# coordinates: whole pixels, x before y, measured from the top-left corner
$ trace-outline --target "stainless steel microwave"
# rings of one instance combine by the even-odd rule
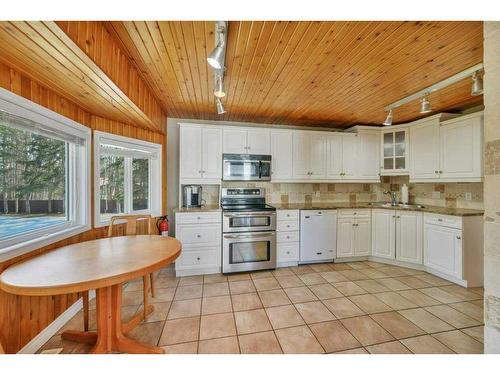
[[[271,155],[259,155],[237,154],[223,154],[223,180],[238,181],[267,181],[271,180]]]

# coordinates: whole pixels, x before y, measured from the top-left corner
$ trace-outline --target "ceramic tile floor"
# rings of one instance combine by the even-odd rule
[[[366,261],[334,264],[328,263],[225,276],[221,274],[176,278],[172,268],[164,269],[156,275],[157,296],[153,301],[156,310],[147,319],[129,334],[139,341],[163,347],[167,353],[396,353],[483,353],[483,288],[465,288],[421,271]],[[126,285],[123,296],[123,315],[126,320],[142,307],[142,282],[136,281]],[[62,340],[59,331],[41,350],[63,347],[63,353],[85,353],[91,347]],[[83,321],[81,311],[62,329],[82,329]],[[89,324],[95,329],[94,309]]]

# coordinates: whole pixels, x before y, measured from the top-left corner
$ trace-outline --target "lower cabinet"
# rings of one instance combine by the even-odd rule
[[[337,222],[337,258],[343,258],[361,256],[369,256],[371,252],[371,210],[363,210],[339,210]]]
[[[385,209],[372,209],[372,256],[396,260],[409,263],[419,264],[423,264],[422,253],[422,238],[423,216],[422,212]]]
[[[426,224],[425,229],[425,265],[439,272],[458,278],[462,278],[462,230],[438,225]]]
[[[281,267],[295,265],[298,263],[299,257],[300,239],[299,210],[277,210],[277,235],[277,267]]]
[[[221,271],[221,212],[201,212],[197,213],[189,212],[177,212],[175,217],[176,225],[176,237],[182,244],[182,250],[181,254],[175,263],[176,276],[200,275],[204,274],[217,273]]]

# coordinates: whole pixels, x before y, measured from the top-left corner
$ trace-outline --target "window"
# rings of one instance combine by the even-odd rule
[[[108,225],[111,217],[122,214],[150,214],[154,216],[161,216],[161,145],[121,136],[95,131],[94,136],[95,164],[95,176],[99,176],[95,180],[95,227]]]
[[[0,261],[84,231],[90,229],[89,197],[90,193],[90,129],[49,110],[5,90],[0,89]]]

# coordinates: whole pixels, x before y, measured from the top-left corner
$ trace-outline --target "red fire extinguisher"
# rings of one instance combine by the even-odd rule
[[[164,236],[168,236],[168,216],[162,216],[160,217],[159,217],[156,223],[156,225],[159,231],[160,235]]]

